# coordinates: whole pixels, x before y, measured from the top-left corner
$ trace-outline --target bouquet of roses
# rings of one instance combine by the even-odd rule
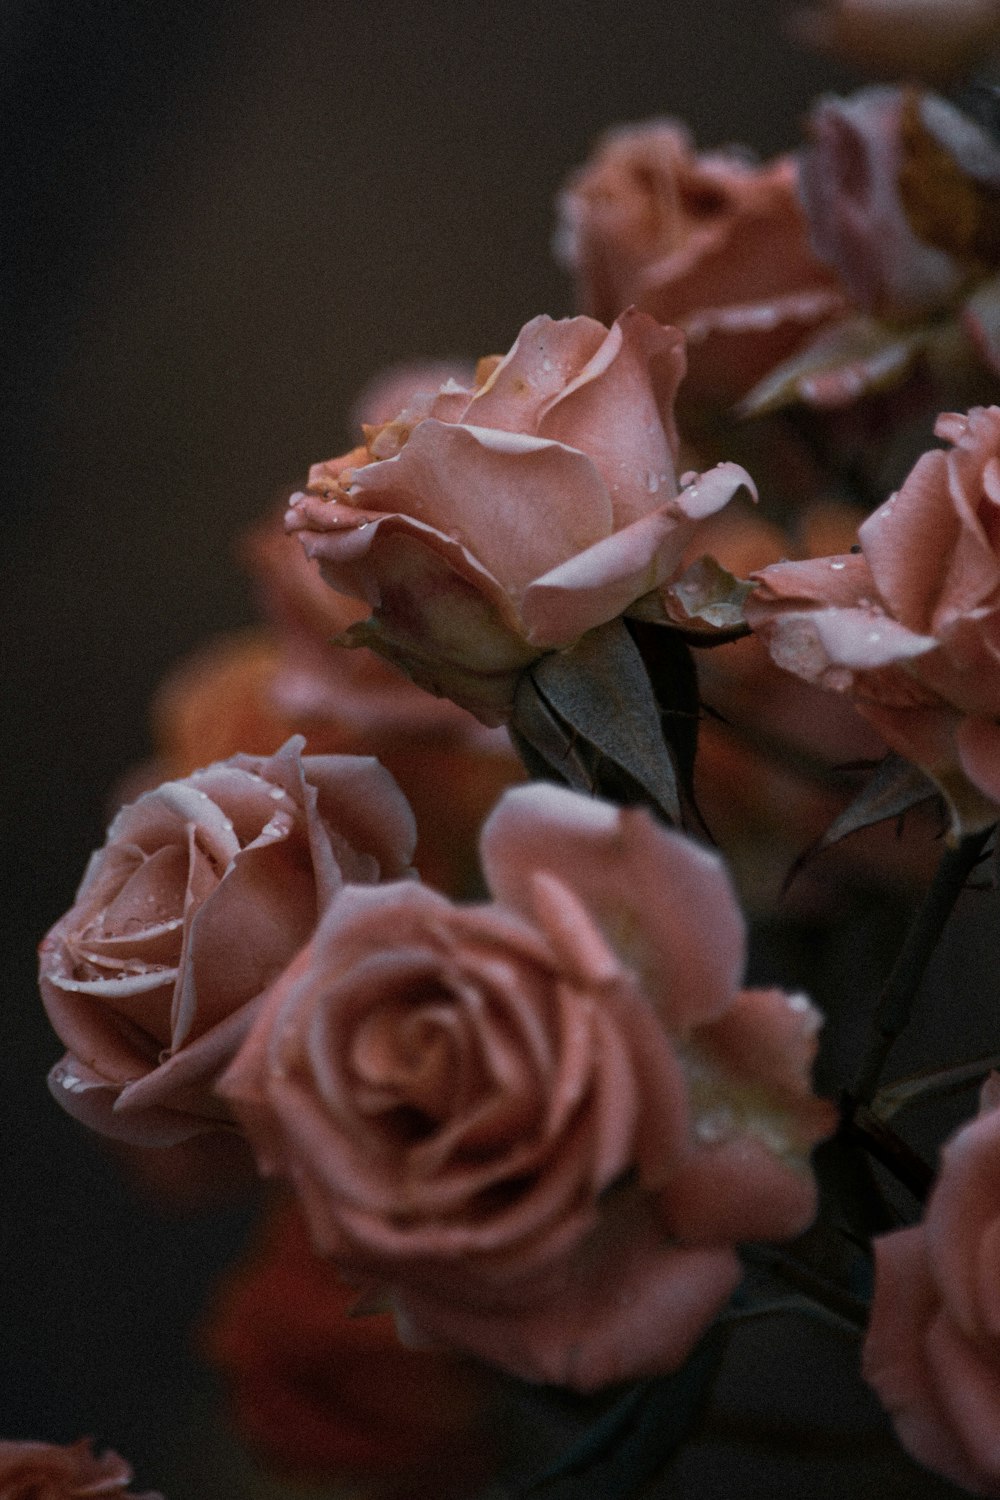
[[[213,644],[165,683],[154,710],[160,760],[138,772],[68,911],[40,944],[41,999],[66,1052],[49,1077],[53,1094],[76,1119],[209,1189],[239,1161],[277,1184],[259,1256],[224,1288],[204,1336],[243,1435],[277,1471],[375,1495],[622,1496],[648,1494],[700,1419],[738,1323],[777,1314],[820,1320],[861,1343],[859,1366],[912,1457],[975,1494],[1000,1495],[1000,1045],[899,1078],[891,1059],[954,904],[989,854],[1000,815],[1000,403],[1000,111],[995,87],[969,84],[1000,31],[993,0],[834,0],[799,23],[811,39],[923,80],[819,101],[799,152],[761,166],[735,150],[700,153],[677,121],[615,129],[561,192],[556,251],[577,281],[579,317],[529,321],[506,352],[466,366],[400,368],[362,397],[358,447],[311,467],[305,487],[242,541],[267,625]],[[822,927],[861,890],[869,902],[908,900],[913,915],[887,978],[863,976],[852,1057],[819,1060],[826,1098],[813,1091],[822,1015],[807,993],[773,983],[761,944],[748,982],[748,932]],[[0,1496],[119,1494],[131,1474],[113,1453],[0,1443]],[[964,1097],[966,1120],[932,1166],[895,1121],[947,1093]]]

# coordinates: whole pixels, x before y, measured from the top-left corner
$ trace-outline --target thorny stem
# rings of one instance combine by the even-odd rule
[[[946,851],[878,999],[873,1020],[872,1037],[853,1090],[854,1110],[870,1105],[889,1054],[895,1042],[906,1026],[928,963],[957,900],[993,832],[993,826],[968,836]]]
[[[848,1324],[856,1331],[863,1331],[867,1325],[868,1315],[867,1303],[787,1253],[773,1246],[753,1245],[743,1247],[742,1254],[744,1260],[775,1275],[797,1291],[833,1314],[840,1324]]]
[[[935,1175],[929,1165],[899,1136],[869,1109],[846,1096],[841,1133],[844,1139],[863,1148],[913,1194],[920,1203],[925,1202]]]
[[[1000,1069],[1000,1051],[944,1069],[918,1073],[898,1080],[880,1089],[876,1095],[872,1105],[872,1113],[885,1124],[898,1112],[934,1096],[961,1092],[972,1085],[979,1083],[994,1070]]]

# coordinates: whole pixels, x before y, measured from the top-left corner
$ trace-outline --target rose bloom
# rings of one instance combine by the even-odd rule
[[[739,991],[746,933],[720,860],[649,817],[538,783],[507,793],[485,827],[480,848],[494,904],[459,908],[421,886],[344,887],[307,948],[274,986],[241,1052],[219,1086],[247,1127],[263,1170],[293,1180],[317,1246],[357,1283],[382,1289],[407,1340],[457,1348],[523,1378],[583,1389],[678,1368],[741,1278],[737,1241],[792,1237],[807,1226],[816,1208],[807,1152],[833,1125],[832,1110],[811,1095],[808,1078],[819,1017],[805,998],[774,991]]]
[[[800,190],[815,253],[836,271],[857,309],[889,321],[926,317],[954,303],[969,272],[950,255],[920,239],[910,223],[900,187],[906,152],[907,90],[873,86],[845,99],[831,97],[820,100],[809,113],[810,146],[804,151],[800,171]],[[944,100],[935,100],[935,109],[951,118],[956,129],[975,128]]]
[[[875,1293],[863,1360],[863,1372],[892,1416],[899,1440],[914,1458],[976,1495],[1000,1497],[1000,1277],[997,1272],[1000,1237],[1000,1095],[995,1074],[984,1088],[981,1115],[957,1133],[943,1151],[941,1169],[921,1225],[877,1238]]]
[[[828,50],[870,73],[892,77],[905,76],[945,81],[982,62],[982,53],[995,50],[1000,30],[1000,6],[996,0],[825,0],[819,7],[807,10],[794,17],[796,31],[803,40]]]
[[[125,1500],[162,1500],[161,1496],[153,1492],[126,1495],[126,1487],[134,1477],[130,1465],[110,1449],[95,1457],[88,1439],[65,1446],[31,1441],[0,1441],[0,1497],[4,1500],[87,1500],[100,1496],[121,1496]]]
[[[334,589],[368,604],[372,617],[346,631],[345,642],[367,644],[405,671],[420,686],[450,698],[492,726],[509,718],[519,674],[547,651],[570,646],[589,630],[622,614],[672,575],[699,519],[719,509],[749,479],[738,466],[723,464],[681,489],[672,402],[684,370],[683,336],[634,311],[619,318],[610,331],[587,317],[555,322],[543,316],[525,326],[507,357],[487,363],[474,390],[451,383],[381,428],[369,430],[366,446],[311,470],[308,492],[293,497],[287,519]]]
[[[303,1219],[293,1204],[281,1203],[265,1224],[264,1233],[251,1258],[227,1274],[201,1336],[205,1355],[224,1377],[230,1416],[237,1433],[271,1468],[301,1482],[362,1480],[365,1497],[441,1500],[445,1494],[467,1494],[488,1476],[490,1445],[482,1420],[490,1384],[481,1368],[449,1356],[400,1347],[390,1314],[351,1315],[358,1296],[311,1247]]]
[[[247,1033],[256,1000],[311,934],[318,917],[345,880],[363,882],[397,878],[408,870],[414,839],[413,816],[392,777],[374,760],[357,757],[302,757],[300,738],[269,757],[238,756],[148,793],[117,813],[104,846],[92,858],[71,910],[53,926],[40,946],[40,990],[50,1020],[69,1052],[51,1073],[50,1086],[62,1106],[93,1128],[138,1143],[168,1145],[229,1120],[211,1086]]]
[[[632,302],[662,322],[678,324],[688,333],[689,373],[682,392],[684,400],[732,403],[798,347],[843,301],[836,281],[812,252],[796,191],[797,171],[794,159],[786,156],[760,167],[734,150],[697,153],[684,126],[668,119],[614,129],[603,137],[591,161],[574,174],[559,197],[558,256],[575,277],[583,310],[607,323]]]
[[[956,825],[969,831],[996,821],[1000,794],[1000,670],[996,649],[1000,633],[1000,406],[941,416],[934,431],[952,447],[923,455],[900,490],[872,514],[859,529],[861,552],[769,567],[756,574],[758,588],[745,607],[749,624],[763,635],[776,664],[807,680],[847,694],[893,749],[927,770],[950,800]]]

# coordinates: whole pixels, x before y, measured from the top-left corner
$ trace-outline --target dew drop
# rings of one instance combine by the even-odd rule
[[[832,571],[843,571],[846,567],[846,563],[841,561],[842,562],[831,562],[830,567]]]
[[[658,491],[661,483],[660,476],[650,470],[646,477],[646,487],[650,494],[654,494]]]

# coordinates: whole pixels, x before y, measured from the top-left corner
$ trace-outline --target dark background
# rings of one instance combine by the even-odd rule
[[[505,350],[529,316],[571,311],[569,286],[548,255],[554,191],[606,125],[661,113],[682,115],[705,146],[739,138],[768,154],[797,140],[799,118],[815,90],[855,82],[785,43],[777,0],[503,0],[496,4],[315,0],[174,0],[163,6],[95,0],[6,0],[0,16],[3,129],[2,216],[10,246],[4,276],[2,582],[4,701],[3,909],[5,921],[0,1166],[0,1435],[68,1440],[86,1432],[132,1456],[144,1484],[173,1484],[170,1500],[217,1492],[194,1457],[179,1465],[206,1382],[187,1357],[187,1329],[215,1275],[246,1231],[241,1211],[174,1221],[141,1202],[92,1140],[49,1101],[43,1077],[59,1051],[35,996],[33,944],[70,902],[89,850],[102,840],[108,789],[147,749],[146,703],[164,669],[208,633],[251,618],[248,589],[231,559],[232,537],[312,462],[347,447],[346,409],[362,383],[390,360]],[[858,1494],[860,1453],[881,1493],[912,1494],[910,1469],[872,1448],[870,1408],[854,1396],[819,1473],[758,1469],[736,1448],[717,1447],[679,1476],[677,1494]],[[826,1347],[796,1356],[795,1386],[812,1381],[822,1403],[831,1376]],[[771,1396],[758,1384],[743,1428],[750,1433]]]

